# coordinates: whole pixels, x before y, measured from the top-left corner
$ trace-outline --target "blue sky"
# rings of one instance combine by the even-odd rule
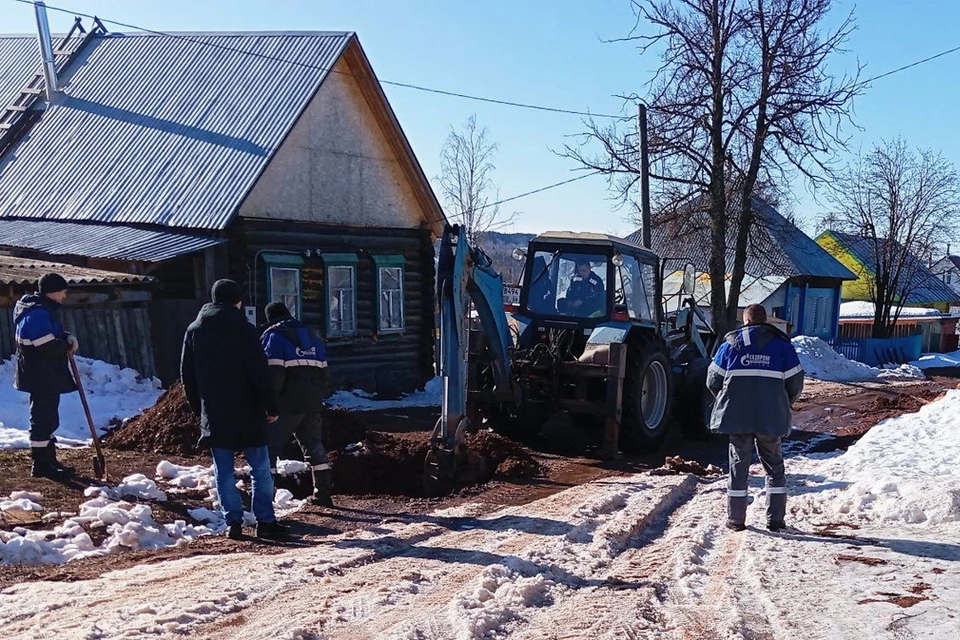
[[[628,0],[489,0],[482,2],[423,0],[258,0],[166,0],[162,2],[103,0],[51,0],[47,3],[157,30],[354,30],[380,78],[517,101],[602,113],[619,113],[624,105],[617,95],[642,91],[658,61],[654,56],[643,56],[629,43],[606,44],[602,40],[625,36],[635,22]],[[439,152],[450,126],[460,124],[474,112],[500,146],[495,177],[504,198],[576,176],[576,165],[552,152],[584,128],[580,117],[510,108],[387,86],[386,92],[428,177],[437,176]],[[948,159],[960,165],[960,128],[957,123],[959,52],[879,81],[855,103],[855,120],[861,129],[847,128],[854,150],[902,134],[910,144],[941,149]],[[960,6],[953,0],[871,0],[858,6],[846,1],[837,2],[836,16],[853,10],[859,27],[849,42],[850,53],[838,58],[833,68],[839,74],[865,62],[867,78],[960,44]],[[520,213],[513,229],[533,232],[548,229],[626,233],[634,227],[611,203],[602,177],[593,177],[508,204],[506,210]],[[0,33],[21,33],[35,30],[32,7],[9,0],[0,0]],[[809,232],[820,207],[800,183],[796,187],[797,210]],[[51,10],[49,19],[55,31],[65,31],[73,19]]]

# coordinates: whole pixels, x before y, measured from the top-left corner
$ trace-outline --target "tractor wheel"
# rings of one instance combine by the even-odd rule
[[[620,448],[627,452],[647,451],[657,448],[665,438],[670,415],[672,396],[672,374],[666,345],[658,337],[650,337],[642,342],[631,346],[628,353],[624,384],[622,418],[620,432]]]

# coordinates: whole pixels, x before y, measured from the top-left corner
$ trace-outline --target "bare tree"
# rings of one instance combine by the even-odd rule
[[[929,149],[911,149],[902,138],[877,145],[839,176],[829,196],[834,209],[823,221],[831,229],[861,237],[867,242],[875,264],[873,274],[860,274],[867,279],[875,309],[871,335],[878,338],[890,337],[903,307],[912,293],[926,284],[922,260],[933,252],[934,247],[948,243],[960,229],[960,178],[954,166],[939,153]]]
[[[441,152],[441,172],[438,178],[448,217],[465,226],[469,240],[476,242],[485,232],[503,229],[514,221],[516,214],[502,215],[500,207],[496,202],[499,197],[499,191],[492,179],[492,175],[496,169],[494,159],[499,147],[491,138],[487,127],[478,128],[475,114],[470,116],[459,130],[452,127]]]
[[[850,14],[834,29],[823,28],[832,0],[632,0],[638,24],[625,40],[637,42],[642,55],[657,50],[662,62],[649,86],[651,177],[660,221],[690,219],[684,212],[695,206],[708,210],[710,225],[710,271],[713,321],[720,330],[731,329],[735,323],[751,228],[757,222],[750,200],[755,194],[775,192],[797,171],[815,182],[829,170],[829,152],[846,142],[838,135],[841,123],[848,118],[850,102],[860,89],[856,76],[837,78],[827,71],[827,61],[841,48],[854,27]],[[613,191],[629,204],[640,176],[636,137],[620,124],[600,126],[591,120],[580,144],[567,146],[566,153],[587,168],[606,173]],[[648,23],[656,30],[652,35],[638,34],[641,23]],[[724,283],[729,276],[731,287],[727,296]],[[636,95],[623,97],[630,102],[641,99]]]

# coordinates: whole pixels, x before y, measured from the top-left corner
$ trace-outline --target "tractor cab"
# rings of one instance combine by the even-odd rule
[[[520,346],[525,347],[544,341],[551,330],[576,329],[580,351],[595,326],[621,323],[626,331],[633,325],[656,330],[660,322],[659,260],[656,254],[623,239],[603,234],[589,233],[549,232],[533,238],[526,249],[516,251],[514,257],[525,261],[520,283],[503,287],[506,309],[514,314],[517,321],[525,330],[521,333]]]

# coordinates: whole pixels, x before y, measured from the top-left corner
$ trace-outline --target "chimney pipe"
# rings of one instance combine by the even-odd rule
[[[42,2],[34,2],[38,31],[38,40],[43,66],[43,70],[47,100],[52,102],[56,94],[60,91],[58,83],[53,49],[52,38],[46,12],[46,5]]]

